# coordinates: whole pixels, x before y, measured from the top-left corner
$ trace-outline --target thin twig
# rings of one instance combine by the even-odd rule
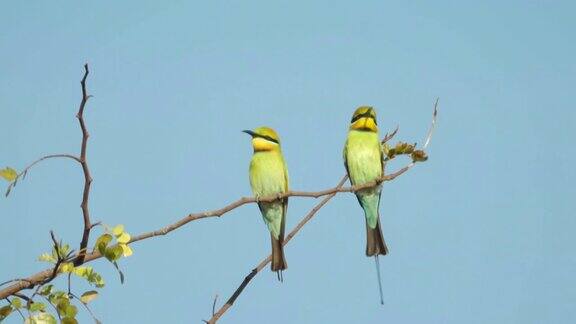
[[[437,98],[435,102],[434,107],[433,116],[431,124],[426,138],[422,150],[426,149],[429,144],[432,137],[432,134],[435,128],[437,116],[438,108],[437,110],[438,106],[439,98]]]
[[[96,323],[101,323],[95,316],[94,314],[88,306],[88,304],[83,302],[79,297],[72,293],[69,293],[69,296],[71,296],[79,301],[89,313],[95,322]]]
[[[59,268],[64,259],[65,258],[60,255],[60,246],[55,237],[55,233],[51,230],[50,232],[51,238],[53,242],[53,245],[57,255],[57,260],[51,274],[42,284],[48,282],[52,280],[57,276]],[[40,284],[38,287],[41,286]]]
[[[56,306],[53,304],[52,303],[49,298],[45,296],[40,296],[43,298],[44,298],[51,307],[54,308],[55,312],[57,315],[59,319],[60,320],[61,320],[61,316]]]
[[[26,176],[26,175],[31,168],[40,162],[48,159],[59,158],[66,158],[74,160],[79,163],[81,163],[79,158],[73,155],[67,154],[50,154],[52,155],[47,155],[40,158],[34,161],[24,168],[21,172],[17,174],[16,178],[8,185],[5,195],[7,196],[10,192],[16,185],[19,179]]]

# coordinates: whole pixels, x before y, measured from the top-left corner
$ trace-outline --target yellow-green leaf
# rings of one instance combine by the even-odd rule
[[[86,304],[93,300],[98,296],[98,292],[93,290],[92,291],[88,291],[82,294],[80,299],[82,303]]]
[[[11,300],[11,302],[12,306],[16,309],[18,309],[22,307],[22,303],[20,299],[21,298],[16,297]]]
[[[62,317],[61,323],[64,324],[78,324],[77,320],[75,318],[71,317],[64,317],[63,319]]]
[[[109,244],[112,239],[112,236],[109,234],[102,234],[97,240],[95,246],[96,244],[96,247],[101,254],[104,255],[108,244]]]
[[[18,174],[13,168],[7,167],[3,169],[0,169],[0,177],[4,178],[7,181],[11,182],[15,180],[17,178]]]
[[[39,302],[35,302],[31,304],[29,309],[31,312],[40,311],[44,311],[46,306],[43,303]]]
[[[77,307],[75,305],[69,304],[68,304],[66,308],[65,313],[67,317],[74,318],[76,316],[77,312]]]
[[[122,255],[123,254],[123,250],[121,246],[117,245],[116,245],[106,248],[104,255],[109,261],[115,261],[119,259]]]
[[[119,244],[122,248],[124,257],[128,257],[132,255],[133,253],[132,249],[126,244]]]
[[[66,298],[62,297],[57,299],[56,307],[59,314],[65,317],[67,308],[70,304],[69,300]]]
[[[124,225],[120,224],[119,224],[112,229],[112,233],[117,237],[119,237],[124,231]]]
[[[49,295],[51,293],[53,286],[54,285],[50,284],[42,287],[39,292],[40,295],[45,296]]]
[[[121,243],[125,244],[129,242],[131,237],[130,236],[127,232],[123,232],[118,238],[117,236],[117,240],[120,244]]]
[[[56,263],[56,260],[51,254],[47,253],[43,253],[43,254],[39,256],[38,260],[41,261],[45,262]]]
[[[78,266],[80,267],[75,267],[73,271],[74,274],[80,277],[86,277],[88,273],[88,267],[82,266]]]
[[[72,262],[65,262],[67,263],[62,263],[60,266],[59,271],[63,273],[68,273],[74,271],[74,266]]]

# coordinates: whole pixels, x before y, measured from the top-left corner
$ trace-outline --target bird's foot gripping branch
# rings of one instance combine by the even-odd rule
[[[204,218],[219,217],[235,209],[247,204],[275,202],[291,197],[322,198],[285,237],[282,241],[282,246],[287,245],[311,219],[335,196],[340,193],[356,193],[365,189],[376,187],[403,174],[419,162],[426,161],[428,157],[425,151],[430,141],[436,120],[438,99],[435,104],[431,127],[421,148],[403,141],[391,146],[388,142],[397,134],[397,128],[381,140],[381,155],[384,163],[402,155],[411,157],[410,163],[393,173],[384,174],[360,185],[344,186],[348,179],[348,175],[343,176],[335,187],[313,192],[288,190],[269,196],[243,197],[219,209],[189,214],[178,220],[161,228],[134,236],[130,236],[121,224],[113,227],[101,226],[103,232],[95,241],[93,245],[89,245],[90,234],[100,223],[92,223],[90,218],[89,201],[92,180],[86,154],[89,135],[84,119],[84,111],[87,101],[91,96],[87,94],[86,81],[89,71],[86,64],[81,82],[82,98],[77,115],[82,133],[79,155],[67,154],[52,154],[40,158],[24,168],[19,172],[9,167],[0,170],[0,177],[8,182],[6,197],[10,194],[19,182],[25,179],[32,167],[47,159],[67,159],[79,164],[84,174],[81,209],[83,224],[81,231],[81,238],[78,250],[74,250],[69,245],[59,241],[51,230],[51,251],[41,255],[38,260],[51,264],[47,269],[24,278],[17,278],[0,283],[0,307],[0,321],[9,316],[21,316],[25,323],[75,323],[79,307],[84,308],[98,324],[99,322],[88,306],[98,295],[98,290],[104,286],[104,278],[88,263],[101,258],[107,259],[118,271],[121,283],[125,279],[119,263],[122,258],[132,255],[132,246],[135,242],[165,235],[191,222]],[[268,255],[249,271],[241,283],[231,296],[222,306],[218,307],[216,298],[212,307],[211,318],[204,322],[215,323],[230,308],[255,276],[272,261],[272,255]],[[91,290],[79,293],[74,290],[73,280],[84,280],[92,286]],[[53,280],[60,276],[66,278],[66,284],[58,288]],[[364,114],[359,119],[368,116]]]

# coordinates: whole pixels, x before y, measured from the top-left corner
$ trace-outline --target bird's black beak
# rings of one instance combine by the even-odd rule
[[[249,130],[243,130],[242,132],[246,133],[253,137],[256,135],[253,131]]]

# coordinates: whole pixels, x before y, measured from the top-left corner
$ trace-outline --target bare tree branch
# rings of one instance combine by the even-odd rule
[[[85,73],[81,81],[82,94],[82,98],[77,115],[82,133],[82,137],[80,157],[79,159],[83,170],[85,180],[81,207],[83,215],[84,227],[81,242],[80,241],[79,255],[73,264],[78,265],[83,264],[86,253],[87,243],[88,245],[90,231],[92,227],[90,219],[88,206],[90,191],[92,180],[86,156],[87,143],[89,136],[84,119],[84,111],[86,103],[90,97],[87,93],[86,86],[86,80],[89,73],[88,64],[84,64]]]
[[[380,184],[383,181],[389,181],[394,179],[408,170],[408,166],[392,174],[383,177],[375,181],[361,185],[348,187],[337,186],[333,188],[315,192],[296,191],[292,191],[279,195],[260,198],[244,197],[222,208],[215,210],[198,213],[192,213],[174,223],[157,230],[134,236],[129,242],[129,244],[158,236],[163,236],[181,227],[190,222],[205,218],[214,217],[219,217],[245,204],[272,201],[286,197],[307,197],[316,198],[324,196],[332,196],[338,193],[349,192],[353,192]],[[33,287],[39,284],[43,284],[53,279],[51,276],[53,269],[48,269],[24,279],[15,279],[16,283],[0,290],[0,299],[12,295],[20,290]],[[86,263],[102,257],[102,256],[97,250],[91,253],[87,253],[82,263]],[[288,241],[289,234],[285,240]]]

